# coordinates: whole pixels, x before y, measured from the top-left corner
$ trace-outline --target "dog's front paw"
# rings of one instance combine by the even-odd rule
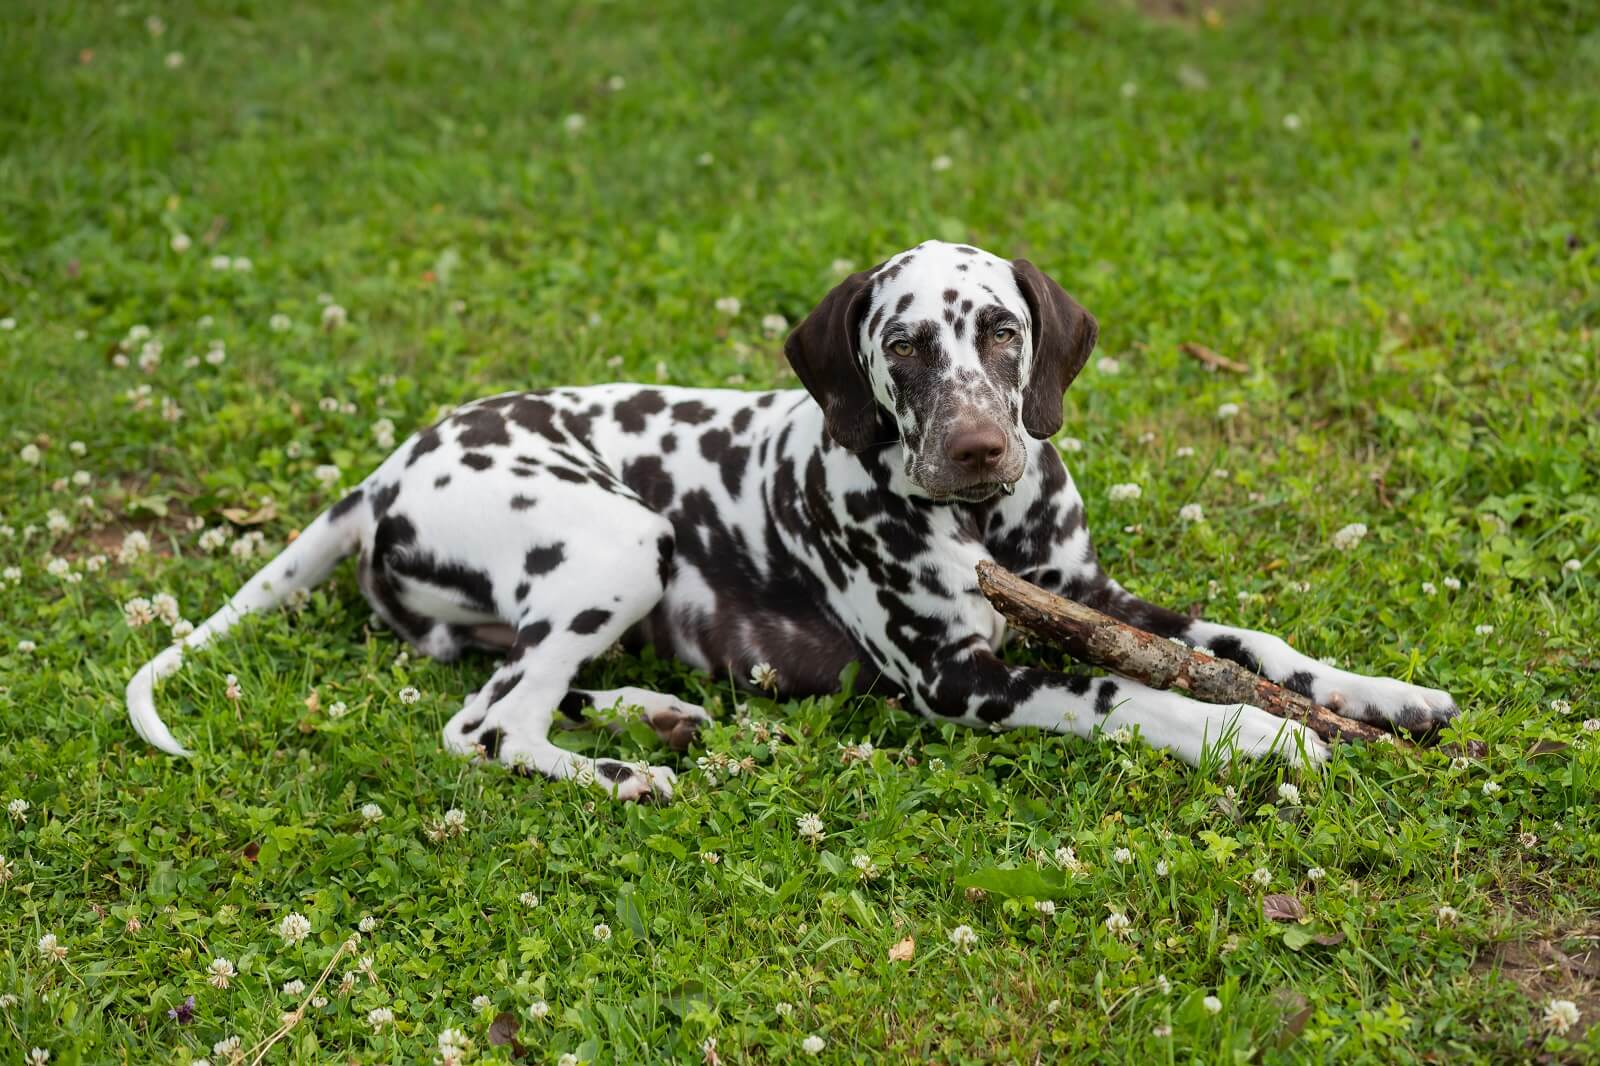
[[[1318,701],[1338,713],[1367,722],[1392,725],[1414,732],[1430,732],[1443,726],[1459,714],[1457,704],[1448,693],[1392,679],[1367,677],[1351,674],[1342,674],[1329,680],[1327,693]]]

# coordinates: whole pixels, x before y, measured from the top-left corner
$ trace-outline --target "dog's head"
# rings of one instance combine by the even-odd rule
[[[1023,433],[1044,440],[1061,428],[1063,391],[1082,368],[1096,341],[1097,322],[1053,281],[1024,259],[1006,260],[969,246],[929,241],[842,281],[788,337],[785,354],[805,387],[823,409],[828,436],[851,452],[894,443],[903,444],[906,477],[933,499],[977,501],[1007,489],[1024,475],[1027,452]]]

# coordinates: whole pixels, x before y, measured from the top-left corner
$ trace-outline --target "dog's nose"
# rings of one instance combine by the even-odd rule
[[[1005,452],[1006,438],[998,426],[991,424],[965,427],[954,432],[948,439],[946,445],[946,455],[950,462],[963,471],[971,474],[980,475],[992,470],[999,463]]]

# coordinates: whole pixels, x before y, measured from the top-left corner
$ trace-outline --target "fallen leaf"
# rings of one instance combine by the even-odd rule
[[[1179,345],[1181,351],[1209,367],[1215,369],[1221,369],[1236,373],[1245,373],[1249,370],[1246,365],[1220,355],[1206,346],[1193,342],[1184,342]]]
[[[516,1038],[519,1022],[515,1014],[503,1010],[494,1017],[488,1031],[488,1040],[491,1045],[510,1047],[513,1059],[522,1059],[527,1050]]]
[[[1550,740],[1540,740],[1530,749],[1529,756],[1535,756],[1557,753],[1568,749],[1569,745],[1562,742]]]
[[[269,501],[253,511],[242,508],[224,508],[221,512],[225,518],[237,525],[257,525],[262,524],[275,518],[277,513],[275,501]]]
[[[1270,920],[1283,922],[1298,921],[1304,917],[1306,912],[1303,906],[1295,897],[1285,894],[1268,894],[1262,901],[1263,915]]]
[[[1304,995],[1292,989],[1279,989],[1272,996],[1273,1001],[1285,1012],[1277,1038],[1277,1046],[1282,1049],[1292,1043],[1304,1029],[1313,1013],[1313,1009]]]
[[[320,708],[320,699],[317,689],[312,689],[309,695],[304,702],[309,712],[316,713]]]
[[[258,857],[260,849],[260,845],[253,841],[244,846],[242,853],[243,858],[247,861],[254,862]]]
[[[915,942],[913,937],[908,936],[890,947],[888,954],[889,962],[904,962],[909,961],[914,957],[915,947]]]

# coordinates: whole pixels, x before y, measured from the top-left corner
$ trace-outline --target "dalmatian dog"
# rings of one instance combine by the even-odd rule
[[[1097,341],[1097,321],[1030,261],[1003,259],[966,245],[929,241],[843,280],[789,336],[784,349],[805,390],[756,392],[617,384],[508,393],[469,403],[408,440],[359,486],[313,522],[209,620],[137,672],[126,693],[134,729],[161,750],[186,754],[154,709],[154,683],[239,620],[324,581],[343,556],[357,554],[360,587],[378,615],[422,653],[446,661],[473,647],[504,654],[503,662],[444,727],[445,747],[554,779],[596,780],[620,800],[671,797],[672,769],[575,755],[549,739],[556,718],[581,722],[589,708],[629,707],[680,752],[709,718],[703,708],[638,687],[596,692],[571,687],[580,668],[619,642],[653,645],[700,669],[747,681],[758,664],[771,665],[783,697],[831,692],[848,663],[860,663],[860,685],[896,695],[922,716],[983,728],[1030,727],[1081,736],[1127,727],[1193,765],[1210,744],[1224,757],[1279,755],[1314,767],[1329,755],[1315,734],[1251,706],[1214,706],[1128,680],[1010,664],[999,655],[1008,627],[976,588],[975,563],[990,558],[1038,584],[1139,627],[1236,661],[1317,701],[1364,720],[1415,729],[1437,727],[1457,713],[1446,692],[1329,667],[1268,634],[1200,620],[1138,599],[1097,564],[1078,491],[1050,439],[1063,425],[1063,394]]]

